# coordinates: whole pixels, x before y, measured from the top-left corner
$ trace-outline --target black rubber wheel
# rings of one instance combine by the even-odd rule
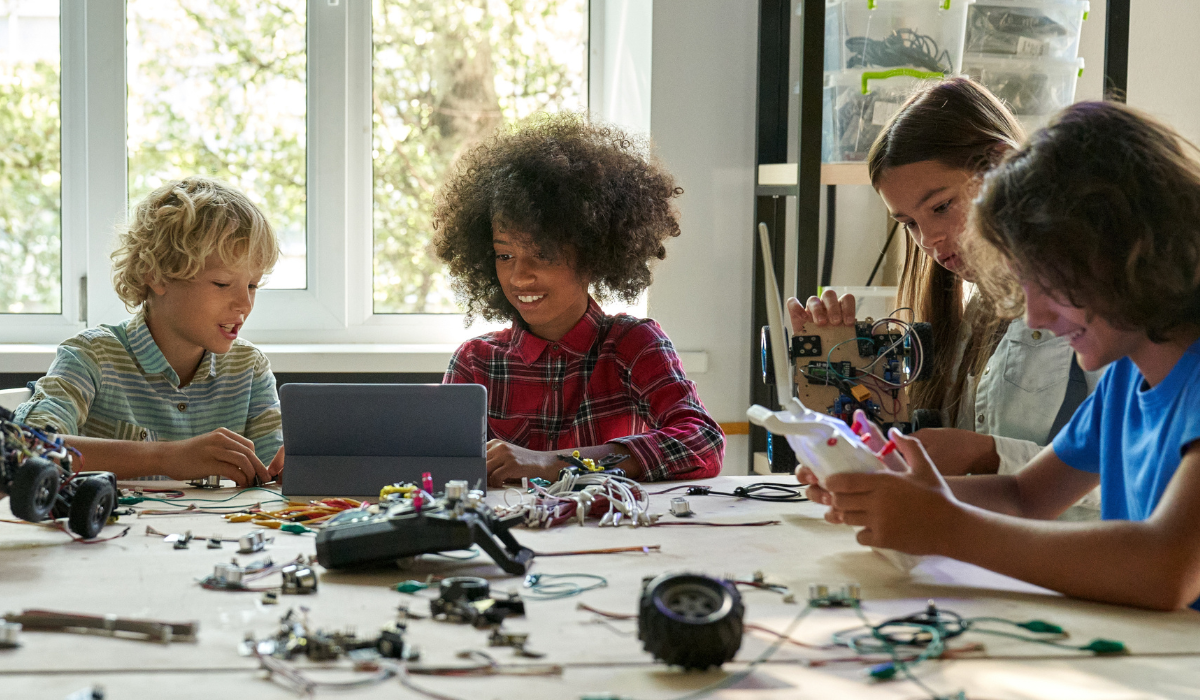
[[[489,595],[490,586],[486,578],[464,576],[462,577],[449,577],[442,580],[440,584],[441,599],[447,602],[471,602],[485,598]]]
[[[105,478],[87,478],[78,483],[70,508],[68,519],[68,528],[86,540],[97,536],[110,517],[116,501],[116,494],[111,484]]]
[[[739,648],[742,640],[744,606],[734,584],[697,574],[661,575],[645,585],[639,607],[638,635],[646,651],[665,663],[689,669],[703,670],[732,660]]]
[[[55,504],[61,482],[60,468],[49,460],[39,457],[30,457],[16,470],[10,495],[10,508],[15,517],[31,522],[39,522],[47,518]]]

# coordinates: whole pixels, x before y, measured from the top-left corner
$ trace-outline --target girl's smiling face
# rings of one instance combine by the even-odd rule
[[[506,298],[518,312],[534,334],[546,340],[558,341],[585,315],[589,303],[588,280],[582,278],[575,269],[573,251],[566,247],[558,258],[553,260],[546,258],[525,233],[493,223],[493,244],[497,276]]]
[[[930,160],[893,167],[885,171],[879,179],[877,188],[891,215],[906,231],[923,252],[947,269],[966,278],[958,240],[965,228],[969,208],[973,173]]]

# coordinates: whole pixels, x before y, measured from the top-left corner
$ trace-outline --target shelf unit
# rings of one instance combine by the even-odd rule
[[[757,104],[757,165],[755,219],[746,239],[753,249],[750,402],[771,407],[776,405],[773,389],[762,382],[759,345],[760,328],[766,324],[765,285],[761,271],[762,259],[755,234],[759,222],[767,223],[770,231],[776,279],[783,284],[786,242],[792,236],[797,242],[796,294],[803,298],[819,289],[819,222],[821,186],[826,185],[829,202],[834,203],[837,185],[870,184],[865,164],[821,164],[822,98],[824,58],[825,0],[759,0],[759,34]],[[1104,78],[1106,96],[1123,101],[1127,86],[1130,0],[1106,0]],[[799,43],[798,113],[789,115],[788,99],[791,88],[789,77],[793,11],[801,18],[795,38]],[[755,453],[766,450],[766,431],[751,424],[748,463],[755,464]],[[796,163],[788,162],[788,124],[794,122],[798,126]],[[789,226],[785,216],[785,197],[796,198],[796,221]],[[829,271],[832,246],[827,246],[825,269]],[[776,292],[790,294],[793,290],[780,290]]]

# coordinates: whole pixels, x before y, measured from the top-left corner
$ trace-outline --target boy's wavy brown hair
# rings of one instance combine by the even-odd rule
[[[577,273],[590,281],[593,294],[602,299],[618,298],[631,303],[651,282],[650,260],[666,257],[665,240],[681,233],[671,200],[683,193],[672,177],[647,156],[648,145],[611,126],[591,123],[579,113],[540,114],[514,127],[507,128],[466,152],[438,193],[434,218],[436,255],[448,264],[457,298],[464,304],[468,322],[476,315],[497,322],[519,317],[505,297],[496,272],[492,223],[527,236],[546,258],[557,259],[568,249],[573,253]]]
[[[1022,310],[1024,299],[1015,276],[1127,330],[1144,330],[1152,342],[1166,342],[1179,327],[1200,325],[1200,165],[1197,148],[1166,125],[1141,112],[1116,102],[1084,102],[1070,106],[986,176],[972,211],[972,224],[1008,264],[993,265],[981,279],[1013,314]]]

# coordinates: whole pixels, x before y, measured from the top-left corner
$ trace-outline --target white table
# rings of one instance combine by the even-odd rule
[[[1065,627],[1079,645],[1097,637],[1121,640],[1134,652],[1131,656],[1100,658],[971,632],[950,642],[952,647],[981,641],[992,658],[926,662],[915,673],[941,694],[965,690],[971,698],[1200,698],[1200,615],[1192,610],[1166,614],[1073,600],[944,558],[925,562],[909,576],[855,541],[851,529],[823,522],[823,507],[808,503],[774,504],[714,496],[688,497],[699,519],[727,522],[779,519],[781,525],[749,528],[662,527],[647,529],[566,526],[547,531],[514,530],[521,543],[538,551],[658,544],[662,552],[537,559],[533,572],[603,574],[610,585],[569,599],[527,602],[528,617],[508,620],[505,629],[530,632],[529,648],[548,654],[541,660],[522,659],[506,648],[488,649],[485,631],[426,619],[410,622],[406,640],[422,648],[421,664],[463,664],[454,653],[465,648],[489,651],[503,664],[561,664],[561,677],[500,676],[465,678],[413,676],[414,683],[455,698],[569,699],[600,690],[631,698],[674,698],[719,680],[758,656],[773,640],[765,633],[747,632],[736,662],[706,673],[684,673],[652,662],[637,640],[634,621],[597,622],[597,616],[575,609],[578,602],[614,612],[634,613],[643,576],[686,570],[743,577],[761,569],[769,581],[790,585],[803,605],[809,582],[861,584],[866,614],[874,621],[921,610],[928,599],[964,615],[1047,620]],[[22,648],[0,652],[0,699],[61,699],[87,685],[102,684],[111,698],[293,698],[295,693],[264,679],[256,661],[236,652],[245,632],[266,637],[289,606],[306,606],[314,626],[372,632],[391,619],[399,603],[427,613],[427,594],[400,595],[390,585],[429,574],[486,576],[497,590],[517,589],[520,579],[506,576],[486,558],[455,562],[425,557],[409,571],[324,572],[315,596],[281,596],[279,606],[264,605],[259,594],[202,590],[195,582],[235,554],[231,543],[216,551],[195,542],[186,551],[144,534],[147,524],[158,530],[235,538],[249,529],[211,514],[120,518],[131,530],[125,538],[92,546],[70,542],[65,534],[31,526],[0,523],[0,611],[36,608],[200,623],[198,642],[167,645],[78,634],[22,632]],[[909,682],[871,683],[858,663],[808,667],[805,661],[848,652],[817,652],[785,645],[749,677],[719,696],[752,700],[783,698],[917,698],[924,694]],[[801,608],[773,592],[743,589],[747,620],[782,631]],[[796,629],[795,638],[822,645],[833,632],[857,624],[850,610],[816,610]],[[277,533],[267,552],[277,562],[314,552],[313,536]],[[327,695],[357,698],[421,697],[393,681],[371,688]],[[724,491],[763,477],[722,477],[705,483]],[[670,496],[653,496],[654,512],[666,511]],[[233,490],[189,492],[189,496],[222,497]],[[349,678],[350,673],[330,672],[329,678]],[[12,518],[3,500],[0,518]],[[239,502],[252,503],[258,497],[247,493]]]

